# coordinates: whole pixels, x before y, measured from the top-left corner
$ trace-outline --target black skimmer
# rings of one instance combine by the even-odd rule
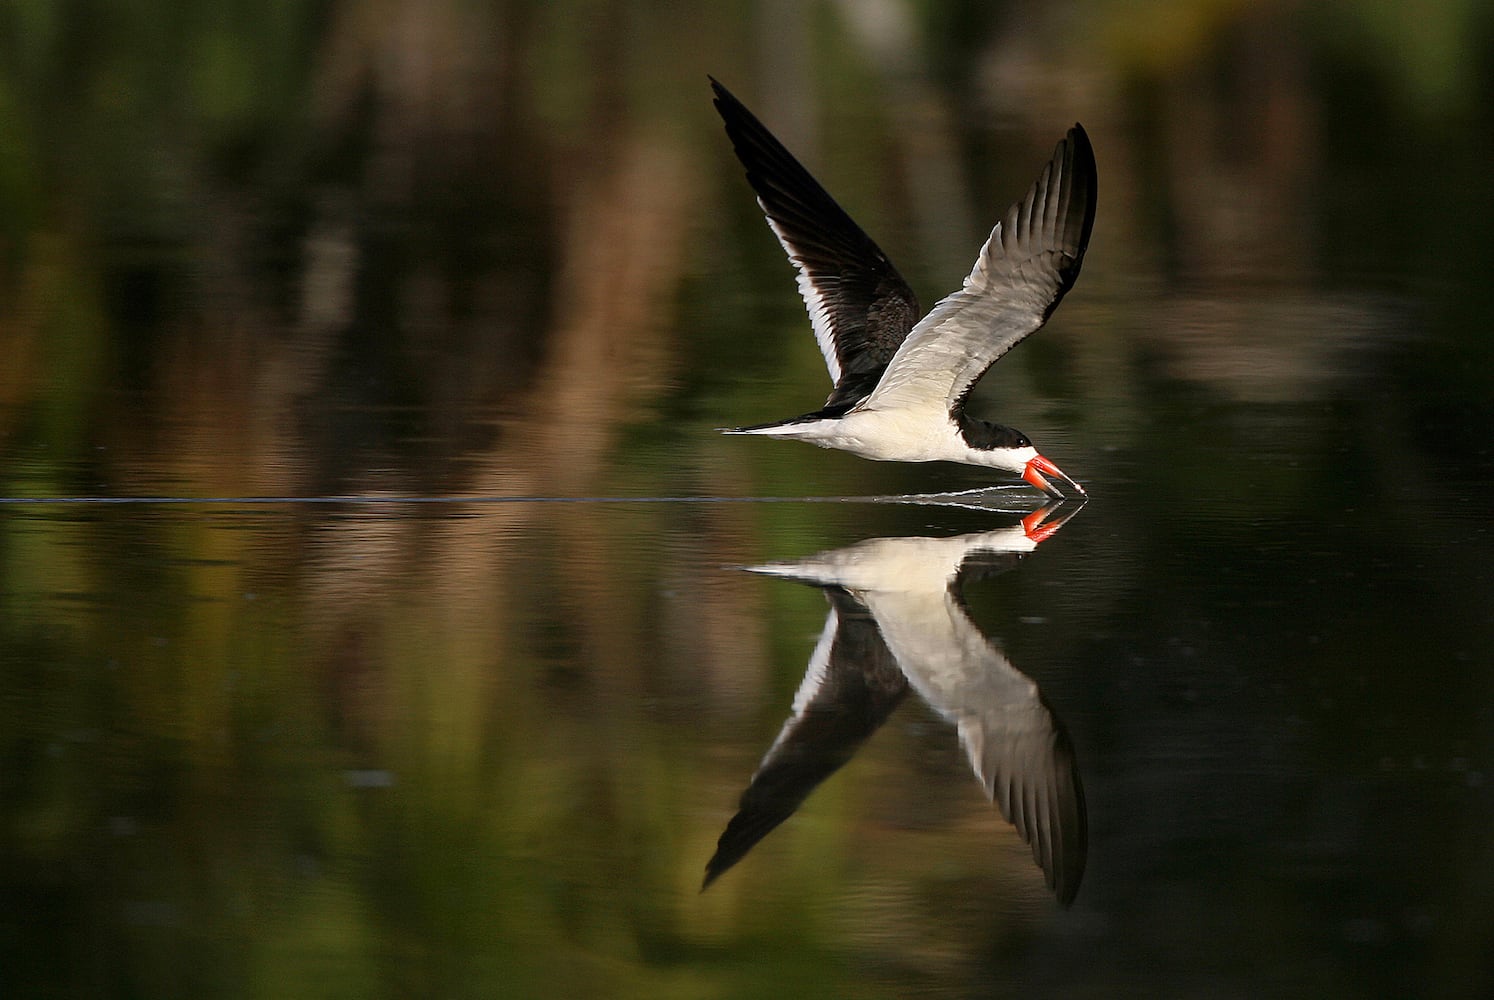
[[[1094,220],[1097,178],[1092,145],[1080,124],[1071,128],[1025,197],[1010,207],[985,244],[962,288],[943,299],[922,320],[915,294],[882,251],[755,116],[713,78],[714,102],[769,224],[798,272],[798,284],[834,386],[822,409],[784,420],[723,431],[800,440],[876,460],[914,462],[949,461],[1010,471],[1051,496],[1063,496],[1054,479],[1082,495],[1084,490],[1037,450],[1021,431],[968,416],[963,406],[972,388],[994,362],[1044,324],[1079,274]]]
[[[749,567],[750,571],[803,581],[823,588],[831,609],[793,704],[793,712],[763,759],[707,865],[703,888],[709,885],[794,812],[816,787],[844,764],[896,708],[911,688],[955,727],[976,778],[1029,847],[1049,886],[1064,906],[1072,901],[1083,875],[1087,853],[1087,826],[1080,776],[1071,743],[1034,682],[1015,667],[970,620],[961,597],[961,583],[973,574],[990,575],[1010,569],[1077,511],[1077,507],[1054,518],[1051,504],[1010,527],[949,538],[878,538],[796,561]]]

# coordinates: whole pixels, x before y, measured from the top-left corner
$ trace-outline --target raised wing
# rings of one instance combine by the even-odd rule
[[[940,301],[905,340],[865,405],[886,409],[927,407],[936,401],[953,410],[988,368],[1016,344],[1041,327],[1077,278],[1093,225],[1096,201],[1097,174],[1092,147],[1081,125],[1073,126],[1024,198],[1010,207],[993,231],[961,289]]]
[[[871,390],[919,317],[917,298],[887,257],[760,121],[713,78],[714,103],[770,226],[799,273],[797,281],[834,386],[826,405],[858,400]]]

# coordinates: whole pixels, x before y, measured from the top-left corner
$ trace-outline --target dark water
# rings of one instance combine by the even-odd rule
[[[1494,527],[1490,15],[1448,3],[1416,15],[1344,6],[1132,9],[1077,2],[1036,10],[834,6],[812,16],[782,4],[685,17],[663,5],[287,5],[178,20],[148,4],[0,14],[0,494],[0,994],[9,997],[729,996],[1480,997],[1494,993]],[[708,106],[707,71],[758,109],[895,259],[927,304],[958,284],[985,232],[1075,118],[1087,125],[1100,163],[1100,208],[1085,271],[1052,322],[983,381],[971,409],[1020,427],[1091,494],[1037,519],[1038,495],[1015,487],[916,504],[873,499],[990,486],[977,469],[884,466],[795,444],[714,434],[813,408],[828,388],[787,268]]]

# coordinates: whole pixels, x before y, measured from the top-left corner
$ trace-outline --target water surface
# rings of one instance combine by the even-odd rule
[[[1076,1],[1063,21],[943,16],[874,22],[836,4],[831,25],[748,12],[680,20],[642,6],[593,20],[521,3],[483,14],[445,3],[372,20],[336,3],[160,32],[153,17],[92,29],[9,15],[0,288],[0,978],[5,996],[1009,996],[1486,996],[1494,986],[1494,676],[1490,265],[1487,14],[1428,13],[1427,51],[1382,45],[1405,27],[1366,9],[1199,11],[1194,35]],[[1100,161],[1100,208],[1085,271],[1048,328],[1001,363],[971,400],[972,412],[1017,425],[1091,494],[1041,523],[1037,493],[991,486],[979,469],[884,466],[787,442],[721,437],[713,429],[802,413],[828,389],[791,276],[708,107],[708,70],[769,118],[931,303],[964,275],[985,232],[1073,119],[1085,121]],[[876,581],[791,580],[745,569],[852,552],[882,570]],[[1012,774],[1043,774],[1050,797],[1002,797]]]

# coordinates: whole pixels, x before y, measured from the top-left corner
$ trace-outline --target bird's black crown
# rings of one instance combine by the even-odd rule
[[[959,418],[958,423],[961,436],[971,448],[979,450],[992,450],[1000,448],[1014,449],[1031,447],[1031,442],[1023,433],[1013,428],[968,416],[962,413]]]

